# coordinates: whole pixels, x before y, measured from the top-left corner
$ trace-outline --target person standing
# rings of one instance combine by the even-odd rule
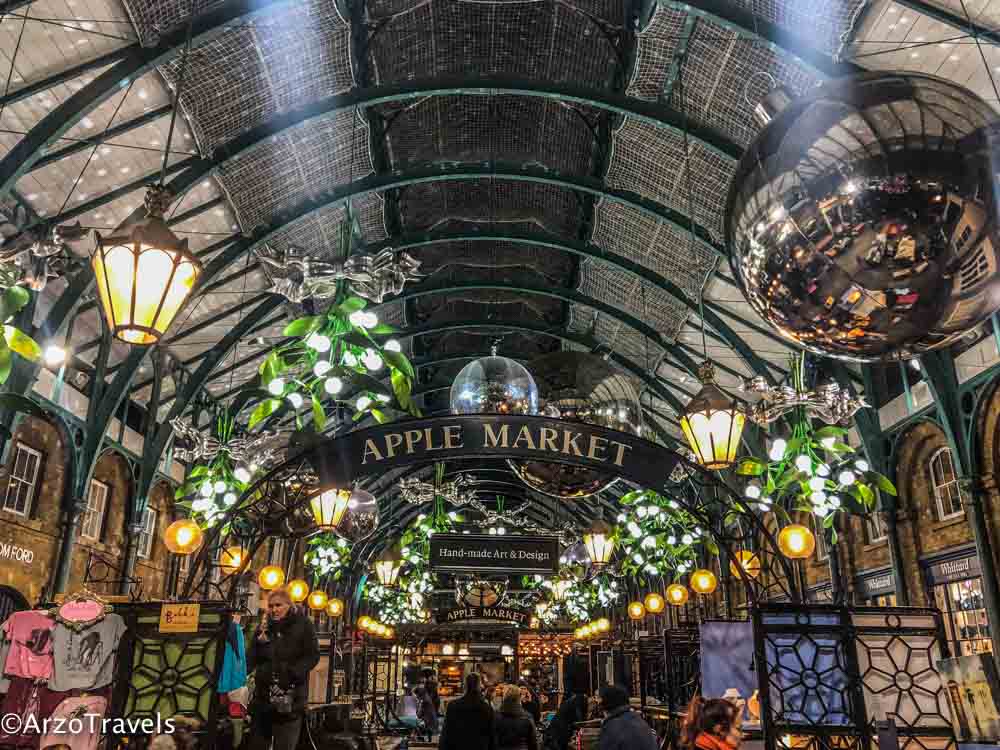
[[[498,750],[538,750],[537,736],[535,724],[522,705],[522,689],[515,685],[508,685],[505,689],[499,712],[495,715],[495,727]]]
[[[494,711],[482,695],[480,677],[478,673],[471,673],[466,678],[466,689],[464,695],[448,704],[438,746],[439,750],[497,750],[494,731]]]
[[[680,743],[685,750],[737,750],[742,742],[742,705],[725,699],[706,699],[697,695],[692,701],[682,725]]]
[[[524,709],[532,719],[537,727],[541,719],[541,705],[536,693],[527,682],[523,681],[519,684],[521,691],[521,702]]]
[[[311,620],[294,606],[286,589],[277,589],[270,592],[267,602],[267,611],[251,642],[247,655],[248,671],[255,673],[255,687],[251,705],[252,716],[249,746],[250,750],[293,750],[297,746],[308,697],[309,674],[318,663],[320,658],[318,641]]]
[[[417,717],[422,721],[425,728],[428,741],[432,738],[433,734],[437,733],[438,722],[437,711],[435,707],[429,691],[425,685],[419,685],[414,688],[413,693],[418,702],[417,711]]]
[[[549,723],[545,734],[544,745],[547,750],[568,750],[577,723],[586,721],[588,700],[584,694],[574,694],[565,698],[559,707],[557,713]]]
[[[628,702],[628,695],[625,689],[619,686],[606,686],[599,691],[599,707],[605,716],[601,726],[598,742],[598,750],[658,750],[656,735],[642,717],[631,709]]]

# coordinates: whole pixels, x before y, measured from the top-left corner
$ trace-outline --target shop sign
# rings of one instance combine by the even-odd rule
[[[506,622],[511,622],[523,626],[529,622],[531,614],[529,611],[517,607],[499,606],[482,607],[474,606],[459,607],[447,610],[440,610],[435,614],[438,625],[471,620],[480,620]]]
[[[545,536],[441,534],[431,536],[429,561],[431,570],[454,571],[482,571],[520,573],[553,573],[558,570],[559,548],[558,538]]]
[[[198,629],[200,610],[200,604],[194,603],[166,603],[161,606],[161,611],[158,630],[162,633],[196,633]]]
[[[973,578],[980,577],[982,572],[979,560],[973,553],[966,557],[944,561],[927,565],[926,574],[929,584],[934,585]]]
[[[18,561],[28,565],[33,562],[34,555],[34,551],[8,542],[0,543],[0,559],[6,559]]]
[[[404,465],[433,462],[462,457],[503,457],[559,462],[612,473],[647,487],[660,487],[680,459],[679,454],[635,435],[598,426],[535,416],[489,414],[437,417],[383,425],[353,432],[324,443],[315,449],[316,467],[324,486],[346,486],[354,479]]]
[[[862,597],[866,599],[885,594],[892,593],[895,591],[895,583],[894,574],[890,571],[886,572],[879,572],[856,578],[856,585]]]

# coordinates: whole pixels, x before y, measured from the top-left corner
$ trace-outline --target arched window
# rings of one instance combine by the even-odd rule
[[[963,506],[963,495],[954,466],[951,452],[949,448],[941,448],[931,457],[930,464],[931,479],[933,490],[936,500],[939,520],[946,520],[959,517],[964,513]]]

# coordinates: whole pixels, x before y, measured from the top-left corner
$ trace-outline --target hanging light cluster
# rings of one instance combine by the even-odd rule
[[[523,638],[519,640],[518,647],[519,654],[523,657],[533,657],[566,656],[572,653],[571,641],[567,638],[558,636],[551,638]]]
[[[574,633],[575,640],[587,640],[593,638],[600,637],[609,632],[611,627],[609,619],[603,617],[576,629]]]
[[[394,628],[377,621],[368,616],[362,616],[357,623],[359,629],[371,636],[387,639],[393,638],[395,634]]]

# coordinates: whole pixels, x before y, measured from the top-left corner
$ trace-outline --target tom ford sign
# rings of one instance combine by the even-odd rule
[[[519,608],[502,606],[481,607],[473,606],[464,607],[437,611],[436,616],[437,623],[442,624],[472,620],[481,620],[511,622],[521,625],[527,625],[530,618],[530,613]]]
[[[315,464],[324,486],[343,486],[359,477],[382,472],[398,466],[471,456],[492,456],[561,462],[614,473],[647,487],[661,487],[680,458],[675,452],[631,434],[597,426],[566,422],[543,417],[494,415],[490,414],[439,417],[399,422],[349,433],[314,448]]]
[[[558,539],[554,537],[512,535],[508,536],[449,534],[440,533],[431,537],[429,562],[432,570],[455,571],[482,571],[520,573],[552,573],[558,571],[559,546]]]

